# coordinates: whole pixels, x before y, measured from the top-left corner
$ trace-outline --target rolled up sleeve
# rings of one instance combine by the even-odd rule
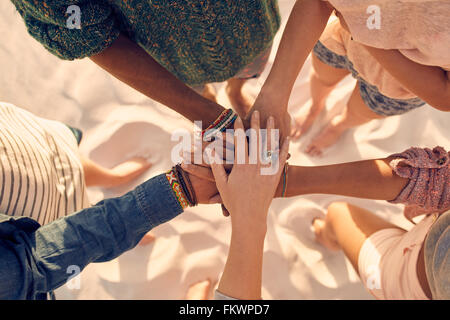
[[[120,33],[115,15],[113,9],[102,1],[87,0],[63,1],[49,0],[45,1],[23,0],[12,0],[23,19],[29,34],[39,42],[49,51],[53,54],[62,59],[69,60],[80,59],[94,55],[99,53],[111,45]],[[72,28],[71,19],[74,12],[67,9],[72,6],[75,6],[80,14],[79,16],[80,28]]]

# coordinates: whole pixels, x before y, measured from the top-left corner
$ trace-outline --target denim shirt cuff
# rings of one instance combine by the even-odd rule
[[[148,220],[152,228],[157,226],[174,218],[184,211],[176,198],[168,181],[165,174],[161,174],[143,183],[134,190],[138,205],[142,212]]]

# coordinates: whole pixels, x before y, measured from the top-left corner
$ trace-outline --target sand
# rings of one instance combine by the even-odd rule
[[[105,197],[119,196],[143,181],[164,171],[171,166],[170,149],[177,142],[171,141],[171,133],[180,127],[190,129],[192,125],[176,113],[133,90],[110,76],[87,59],[73,62],[61,61],[47,52],[27,34],[22,20],[9,1],[1,1],[0,6],[0,100],[12,103],[43,117],[61,121],[80,128],[84,131],[84,140],[81,146],[81,152],[104,165],[112,166],[135,155],[149,155],[155,164],[143,177],[127,186],[113,190],[89,189],[90,201],[95,202]],[[190,209],[172,221],[153,230],[157,238],[156,243],[135,248],[111,262],[90,265],[82,272],[80,289],[60,288],[57,292],[58,299],[182,299],[191,283],[209,278],[217,282],[225,262],[230,234],[230,221],[222,216],[218,205]],[[268,299],[371,299],[348,261],[341,252],[331,253],[316,243],[309,228],[311,217],[324,214],[328,204],[337,200],[345,200],[369,209],[406,228],[412,227],[402,216],[402,206],[380,201],[362,200],[329,195],[311,195],[282,200],[275,200],[270,208],[264,258],[263,283],[263,298]],[[449,149],[450,115],[427,106],[407,114],[369,123],[349,132],[320,159],[307,157],[303,151],[312,136],[324,125],[330,114],[323,114],[310,133],[291,146],[291,164],[306,165],[319,165],[383,157],[411,146],[442,146]],[[307,78],[310,68],[309,59],[297,80],[289,105],[290,112],[294,115],[309,98]],[[348,77],[332,94],[327,102],[327,108],[347,96],[354,85],[354,80]],[[262,77],[248,82],[247,91],[256,96],[270,68],[282,32],[278,32],[268,67]],[[284,25],[294,1],[279,0]],[[223,85],[217,84],[220,102],[227,106]]]

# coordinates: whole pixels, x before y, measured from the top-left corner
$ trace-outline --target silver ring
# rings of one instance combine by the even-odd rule
[[[268,164],[272,164],[273,158],[274,155],[272,150],[268,150],[266,153],[264,161]]]

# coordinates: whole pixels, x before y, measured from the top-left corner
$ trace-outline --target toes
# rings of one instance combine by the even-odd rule
[[[323,219],[318,218],[314,218],[312,222],[312,227],[316,237],[317,242],[321,242],[322,238],[321,236],[321,232],[323,228],[325,221],[324,223]]]

